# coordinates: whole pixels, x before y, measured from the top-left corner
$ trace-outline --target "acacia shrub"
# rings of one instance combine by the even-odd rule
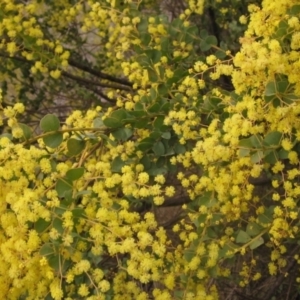
[[[188,9],[174,20],[156,14],[131,0],[122,5],[113,1],[107,2],[67,3],[50,11],[51,4],[47,2],[20,3],[14,0],[1,3],[3,39],[1,52],[15,60],[35,61],[30,67],[31,76],[42,76],[55,84],[60,76],[80,76],[95,83],[91,78],[95,73],[102,88],[106,84],[104,99],[86,111],[74,110],[63,122],[54,114],[46,114],[39,122],[40,134],[34,134],[29,125],[18,121],[27,108],[21,102],[7,106],[6,92],[1,110],[1,124],[7,129],[0,139],[0,168],[1,250],[0,291],[8,299],[155,299],[207,299],[251,297],[266,299],[272,297],[271,283],[287,291],[285,284],[292,278],[291,298],[297,293],[299,279],[297,274],[299,225],[298,217],[299,173],[298,143],[299,85],[298,80],[299,1],[263,1],[261,6],[249,5],[249,16],[241,16],[240,21],[248,26],[241,40],[240,52],[234,53],[222,48],[216,36],[198,28],[188,20],[193,13],[202,14],[205,2],[190,0]],[[106,57],[101,52],[95,59],[108,64],[100,71],[70,59],[71,50],[58,37],[73,20],[81,32],[93,29],[107,49]],[[183,212],[171,225],[173,235],[154,217],[158,207],[182,206]],[[48,25],[57,28],[57,41],[53,44],[39,23],[38,14],[48,16]],[[222,74],[229,77],[233,85],[233,92],[216,86]],[[64,15],[57,19],[53,16],[63,8]],[[13,87],[18,74],[17,70],[11,78]]]

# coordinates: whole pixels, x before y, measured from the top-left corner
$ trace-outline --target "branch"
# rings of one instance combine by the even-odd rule
[[[192,201],[188,196],[184,195],[180,195],[180,196],[173,197],[165,200],[165,201],[161,206],[161,207],[165,207],[180,206],[184,204],[186,204]]]
[[[68,73],[64,71],[62,71],[62,75],[78,82],[82,84],[85,88],[90,90],[107,101],[110,102],[116,102],[116,100],[108,98],[107,96],[98,90],[89,86],[91,84],[97,85],[101,87],[108,87],[126,90],[130,91],[131,90],[129,87],[123,86],[123,87],[115,85],[97,83]],[[32,65],[33,63],[25,59],[17,56],[10,56],[6,54],[0,52],[0,57],[3,57],[9,59],[15,60]]]
[[[297,262],[295,260],[293,256],[298,253],[299,253],[300,247],[298,244],[289,254],[291,256],[291,260],[290,260],[285,268],[277,279],[272,289],[269,289],[263,299],[271,299],[271,297],[275,294],[277,290],[281,285],[286,278],[286,273],[288,273],[292,270],[291,269],[297,266]]]
[[[81,82],[85,84],[89,84],[105,88],[110,88],[122,90],[131,91],[131,88],[127,86],[111,83],[104,83],[96,82],[96,81],[84,78],[74,75],[71,74],[65,71],[62,71],[62,75],[76,81]]]
[[[76,68],[89,73],[97,77],[110,81],[131,87],[132,87],[132,83],[124,79],[120,79],[105,73],[102,73],[102,72],[89,67],[89,66],[79,63],[72,59],[68,59],[70,60],[68,61],[71,66],[76,67]]]

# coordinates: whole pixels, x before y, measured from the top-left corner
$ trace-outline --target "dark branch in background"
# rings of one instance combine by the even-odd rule
[[[76,65],[75,67],[98,77],[102,79],[109,80],[116,83],[102,83],[87,79],[82,77],[76,76],[64,71],[61,72],[63,76],[72,80],[76,82],[80,85],[91,91],[102,98],[108,102],[116,102],[116,100],[108,98],[102,91],[91,86],[91,85],[98,86],[101,88],[110,88],[122,90],[131,91],[131,84],[125,80],[119,79],[114,77],[92,69],[86,66],[82,66],[81,64],[75,63]],[[17,56],[10,56],[6,53],[0,52],[0,57],[14,60],[31,65],[34,63],[29,61],[24,58]]]
[[[294,247],[291,252],[289,252],[290,259],[286,266],[281,272],[281,273],[276,280],[277,281],[273,284],[273,288],[268,290],[268,291],[262,300],[267,299],[271,299],[273,295],[277,292],[278,289],[282,284],[286,278],[286,274],[287,274],[295,267],[297,267],[297,263],[295,257],[294,259],[294,255],[299,253],[300,249],[300,246],[298,245]],[[264,284],[261,285],[264,286]]]
[[[120,79],[105,73],[102,73],[102,72],[89,67],[90,66],[84,65],[72,59],[69,59],[69,64],[74,67],[81,70],[91,74],[99,78],[107,80],[113,82],[117,83],[131,87],[133,86],[132,83],[131,83],[125,79]]]
[[[109,98],[103,93],[97,89],[93,87],[84,85],[86,89],[90,90],[108,102],[108,104],[111,103],[115,103],[116,101],[115,99],[111,99]],[[103,103],[101,104],[106,104],[104,103]]]
[[[220,46],[221,42],[221,30],[216,20],[216,15],[213,7],[211,6],[210,5],[207,9],[208,16],[210,23],[212,34],[216,37],[217,41],[217,45]],[[226,90],[230,91],[234,90],[231,80],[231,77],[229,76],[221,75],[220,79],[218,81],[219,85]]]
[[[182,195],[167,199],[166,199],[164,203],[160,206],[164,207],[181,206],[184,204],[190,203],[192,200],[186,195]]]
[[[216,18],[214,10],[212,7],[208,7],[207,12],[208,10],[208,15],[210,20],[212,32],[215,37],[216,37],[218,42],[218,46],[219,46],[221,41],[220,40],[220,30],[218,25],[216,21]]]
[[[98,86],[117,89],[131,91],[132,84],[128,81],[125,79],[120,79],[93,69],[87,66],[74,61],[74,60],[70,59],[69,61],[69,65],[86,72],[99,78],[120,84],[121,85],[108,84],[100,83],[93,81],[92,80],[88,82],[89,84],[98,85]],[[5,57],[3,58],[11,59],[26,63],[32,65],[34,64],[24,58],[17,56],[10,56],[7,54],[0,52],[0,57]],[[80,81],[82,82],[87,80],[87,79],[72,75],[66,72],[64,74],[68,74],[69,78],[74,80],[76,81]]]
[[[93,85],[105,88],[110,88],[129,91],[133,90],[130,87],[122,85],[110,83],[102,83],[98,82],[88,79],[74,75],[71,74],[65,71],[62,71],[62,75],[76,81],[81,82],[84,84],[91,85]]]

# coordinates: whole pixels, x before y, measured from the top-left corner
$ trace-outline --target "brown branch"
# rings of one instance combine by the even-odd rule
[[[291,258],[286,267],[277,279],[272,289],[269,289],[263,299],[271,299],[272,296],[276,293],[277,289],[283,282],[286,278],[286,274],[294,268],[297,264],[293,256],[298,253],[299,253],[300,247],[298,244],[297,247],[296,245],[289,254],[289,255]]]
[[[102,98],[109,102],[117,102],[115,101],[117,100],[108,98],[105,94],[101,92],[97,89],[93,88],[90,86],[91,82],[82,78],[72,75],[64,71],[62,72],[63,76],[68,77],[73,80],[78,81],[76,82],[81,81],[81,83],[85,88],[90,90]],[[6,54],[0,52],[0,57],[2,57],[15,60],[29,64],[33,65],[31,64],[33,63],[23,58],[16,56],[10,56]],[[130,88],[128,88],[126,89],[130,90]],[[127,87],[123,87],[123,89],[125,88]],[[119,85],[118,88],[120,89]]]
[[[108,80],[109,81],[132,87],[132,83],[124,79],[117,78],[108,74],[102,72],[89,67],[89,66],[82,64],[72,59],[68,59],[70,60],[68,61],[71,66],[76,67],[76,68],[91,74],[99,78]]]
[[[165,207],[180,206],[184,204],[186,204],[192,201],[188,196],[184,195],[180,195],[180,196],[173,197],[165,200],[165,201],[161,206],[161,207]]]
[[[105,88],[110,88],[129,91],[133,90],[130,87],[122,85],[111,83],[103,83],[97,82],[93,80],[88,79],[71,74],[65,71],[62,71],[62,75],[75,81],[85,83],[83,84],[88,84],[97,86]]]

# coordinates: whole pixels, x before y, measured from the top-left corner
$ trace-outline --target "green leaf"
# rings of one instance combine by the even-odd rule
[[[52,224],[53,228],[55,228],[56,229],[58,233],[63,234],[64,231],[63,222],[61,218],[55,218],[53,222],[53,226]]]
[[[283,80],[276,81],[276,88],[278,93],[285,94],[287,91],[290,85],[290,84],[287,79],[283,79]]]
[[[219,259],[226,258],[230,258],[234,256],[234,252],[233,250],[239,247],[235,244],[231,242],[226,242],[228,243],[224,245],[219,251]]]
[[[265,154],[265,159],[264,157],[265,162],[272,164],[275,164],[279,159],[277,151],[275,151],[271,150],[273,151],[267,152]]]
[[[151,166],[151,161],[149,157],[147,156],[143,156],[140,161],[140,162],[144,167],[145,170],[149,169]]]
[[[49,266],[53,268],[55,271],[59,271],[61,268],[61,259],[60,255],[59,255],[53,254],[55,255],[50,255],[48,258],[48,262]]]
[[[250,249],[252,249],[252,250],[257,248],[263,244],[264,244],[264,239],[262,237],[258,237],[260,238],[254,240],[254,241],[250,243]]]
[[[74,138],[72,138],[67,141],[68,156],[75,156],[81,153],[85,147],[85,141],[76,139]]]
[[[212,35],[210,35],[205,38],[206,43],[210,45],[211,46],[216,46],[218,43],[218,41],[216,37]]]
[[[29,140],[30,139],[32,135],[32,131],[30,127],[25,124],[21,123],[18,123],[18,124],[22,130],[23,132],[23,136],[25,140]]]
[[[300,12],[300,5],[293,5],[288,11],[289,14],[292,15],[298,15]]]
[[[167,169],[166,167],[159,167],[155,165],[152,165],[154,166],[150,166],[152,167],[147,171],[150,176],[154,176],[162,174],[166,174],[168,170]]]
[[[81,218],[84,214],[85,213],[83,208],[77,208],[79,207],[75,208],[72,210],[73,217],[76,218]]]
[[[170,106],[171,106],[170,102],[169,102],[165,99],[163,99],[163,103],[160,109],[161,112],[165,112],[166,113],[170,110]]]
[[[208,33],[207,30],[203,29],[200,31],[200,37],[204,39],[208,37]]]
[[[165,117],[163,116],[160,116],[156,117],[156,118],[153,123],[154,128],[158,130],[161,130],[162,129],[164,125],[164,121]]]
[[[67,179],[71,181],[77,180],[83,176],[84,172],[85,169],[82,167],[78,168],[75,168],[67,171],[66,176]]]
[[[110,117],[109,117],[105,119],[104,118],[103,122],[106,127],[113,128],[118,128],[122,126],[123,124],[123,122],[117,119]]]
[[[270,224],[273,220],[273,216],[274,208],[273,206],[269,207],[268,207],[263,214],[258,215],[258,220],[260,224],[266,225]]]
[[[73,188],[71,180],[70,180],[66,178],[62,179],[63,178],[59,179],[58,180],[56,184],[55,188],[57,192],[59,197],[65,197],[67,193],[69,193]]]
[[[156,156],[161,156],[165,154],[165,149],[164,144],[160,141],[158,142],[157,143],[153,145],[152,149]]]
[[[256,151],[252,156],[251,154],[251,159],[250,157],[252,163],[255,164],[259,162],[261,162],[261,160],[262,160],[264,156],[264,152],[262,151]]]
[[[185,146],[179,143],[177,143],[176,145],[175,143],[174,150],[176,154],[182,154],[186,152],[186,150]]]
[[[152,138],[148,138],[150,137],[146,138],[140,141],[140,142],[137,147],[139,151],[140,150],[142,151],[146,151],[150,149],[151,149],[155,142],[156,141]]]
[[[279,158],[282,159],[288,159],[289,153],[290,152],[283,149],[282,149],[277,153],[279,154]]]
[[[208,193],[205,193],[201,196],[196,199],[198,204],[198,206],[202,206],[201,205],[208,207],[206,208],[210,208],[216,205],[218,202],[211,192],[206,192]],[[194,202],[193,200],[192,202]]]
[[[169,132],[165,132],[160,136],[164,139],[165,139],[169,140],[171,137],[171,133]]]
[[[11,142],[13,138],[13,136],[9,133],[4,133],[0,135],[0,139],[4,137],[8,138]]]
[[[49,221],[47,221],[41,218],[39,218],[37,222],[35,222],[34,226],[36,231],[39,233],[41,233],[45,231],[49,226],[52,223]]]
[[[249,139],[253,148],[261,149],[262,147],[262,140],[261,136],[257,135],[252,135]]]
[[[148,125],[149,121],[149,118],[141,118],[139,119],[134,123],[134,127],[139,128],[144,128]]]
[[[40,249],[39,253],[43,256],[47,256],[55,253],[55,251],[52,244],[48,243],[47,243],[43,245],[42,246]]]
[[[140,39],[142,43],[144,46],[148,46],[151,40],[152,39],[150,34],[148,33],[142,33],[144,34],[140,34]]]
[[[148,31],[148,19],[145,15],[145,17],[142,17],[141,20],[137,26],[138,31],[141,33],[149,32]]]
[[[145,109],[144,105],[142,103],[138,102],[137,102],[134,107],[134,110],[137,111],[144,111]]]
[[[122,109],[118,109],[120,110],[113,111],[110,116],[109,116],[103,120],[104,125],[111,128],[117,128],[122,126],[127,116],[126,110]]]
[[[151,68],[147,68],[149,79],[152,83],[154,83],[158,81],[158,77],[156,71]]]
[[[40,122],[40,127],[42,131],[47,132],[51,131],[55,131],[59,130],[60,126],[60,122],[57,116],[52,114],[48,114],[42,118]]]
[[[116,173],[120,173],[122,169],[122,167],[126,165],[126,163],[122,160],[120,156],[116,157],[112,162],[111,166],[111,170]]]
[[[251,149],[252,147],[252,143],[250,139],[251,138],[245,138],[247,139],[243,139],[239,141],[239,147],[242,148],[246,148]]]
[[[158,113],[160,110],[160,106],[161,106],[160,104],[156,102],[157,103],[155,103],[148,108],[148,112],[151,113]]]
[[[258,224],[253,222],[249,222],[247,226],[246,231],[249,236],[254,237],[260,234],[264,229],[262,226]]]
[[[240,148],[239,151],[239,156],[241,157],[245,157],[249,155],[251,151],[249,150],[251,149],[245,148]]]
[[[162,55],[161,56],[161,51],[160,51],[156,49],[148,49],[150,50],[146,50],[145,53],[152,63],[155,64],[159,62]]]
[[[132,136],[133,132],[130,128],[121,128],[117,130],[113,132],[112,131],[112,135],[119,141],[125,141],[127,140]]]
[[[209,268],[207,272],[208,273],[210,278],[217,278],[219,273],[218,270],[219,270],[219,266],[215,265],[215,266]]]
[[[187,249],[184,253],[184,257],[185,261],[190,262],[195,256],[195,251],[190,249]]]
[[[236,242],[239,243],[244,243],[242,244],[248,243],[251,239],[251,238],[245,231],[241,230],[240,230],[236,238]]]
[[[265,96],[272,96],[276,94],[276,86],[275,82],[272,81],[272,82],[267,83],[265,91]]]
[[[201,51],[206,52],[204,51],[208,51],[211,47],[211,45],[206,43],[205,39],[204,41],[203,39],[200,43],[200,47]]]
[[[212,227],[208,227],[206,232],[208,237],[213,239],[217,239],[218,238],[218,234],[216,232]]]
[[[76,192],[76,197],[79,197],[83,195],[91,195],[92,193],[92,191],[90,190],[83,190],[81,191],[77,193]]]
[[[277,131],[273,131],[275,132],[271,132],[266,135],[263,141],[264,145],[269,146],[276,147],[280,146],[280,144],[282,137],[282,133],[281,133]]]
[[[161,136],[161,132],[160,132],[156,130],[152,132],[151,133],[149,137],[150,138],[154,140],[156,140],[160,138]]]
[[[203,52],[207,51],[213,46],[217,45],[218,42],[216,37],[212,35],[209,35],[205,37],[200,43],[200,48]]]
[[[219,50],[215,52],[215,56],[220,59],[223,59],[227,56],[225,51],[221,50]]]
[[[104,125],[103,121],[101,117],[98,117],[94,119],[93,122],[93,127],[96,128],[100,128]]]
[[[197,26],[192,26],[188,27],[186,31],[185,42],[188,44],[192,43],[197,39],[199,35],[199,31]]]
[[[161,97],[168,94],[168,87],[164,84],[166,83],[162,83],[158,85],[157,90],[159,94]]]
[[[44,140],[45,145],[51,148],[56,148],[62,143],[63,139],[63,134],[60,132],[57,132],[50,134],[43,137],[43,142]]]

